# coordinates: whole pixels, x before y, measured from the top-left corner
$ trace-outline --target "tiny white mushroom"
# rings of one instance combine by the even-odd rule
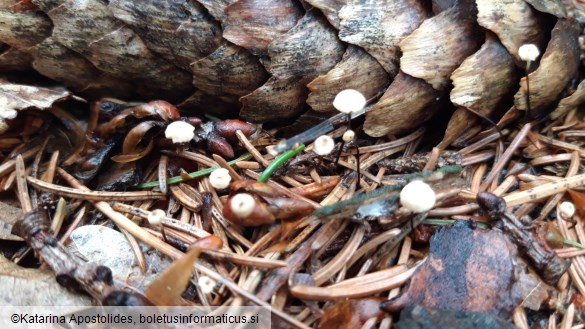
[[[568,201],[564,201],[566,202],[562,202],[559,206],[559,212],[562,218],[567,219],[571,219],[575,213],[576,209],[573,203]]]
[[[352,89],[345,89],[338,93],[334,99],[333,106],[340,112],[348,114],[357,111],[361,110],[366,104],[366,100],[363,94],[356,90]]]
[[[165,137],[172,140],[173,143],[183,143],[188,142],[193,139],[195,135],[194,133],[195,127],[188,123],[183,121],[175,121],[168,125],[165,131]]]
[[[230,201],[230,208],[234,215],[235,215],[239,218],[244,218],[251,214],[254,208],[255,204],[255,200],[250,194],[246,193],[241,193],[234,195]]]
[[[347,143],[351,141],[355,138],[355,132],[352,130],[348,130],[343,134],[342,139],[343,141]]]
[[[411,182],[404,186],[400,193],[400,202],[402,206],[415,213],[420,213],[425,212],[433,208],[436,201],[436,197],[435,193],[430,186],[422,181],[417,180]]]
[[[536,60],[540,54],[539,50],[537,46],[533,44],[524,44],[519,48],[518,53],[520,59],[527,62],[531,62]]]
[[[200,288],[202,293],[207,294],[211,293],[213,290],[216,284],[216,282],[207,276],[200,276],[198,280],[198,284]]]
[[[323,135],[319,137],[314,141],[314,147],[313,149],[316,154],[322,156],[330,154],[333,151],[335,144],[333,140],[330,136],[326,135]]]
[[[219,168],[217,169],[216,169],[212,172],[211,173],[209,177],[210,184],[216,189],[222,190],[228,187],[231,181],[231,177],[228,170],[224,168]]]
[[[164,219],[166,215],[164,211],[160,209],[156,209],[151,211],[147,218],[148,221],[151,225],[156,226],[162,226],[163,219]]]

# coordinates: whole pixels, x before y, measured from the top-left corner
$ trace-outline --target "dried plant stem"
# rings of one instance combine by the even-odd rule
[[[52,183],[54,178],[55,168],[56,168],[59,156],[59,151],[57,150],[58,151],[54,151],[50,158],[49,163],[46,170],[42,176],[41,175],[41,180],[50,183]]]
[[[102,201],[94,202],[96,207],[109,218],[119,227],[124,229],[141,241],[173,259],[180,259],[184,254],[178,250],[154,237],[125,216],[112,209],[108,203]],[[204,274],[221,284],[223,284],[234,293],[238,294],[259,306],[270,307],[266,302],[240,287],[232,281],[223,277],[216,272],[204,266],[196,261],[194,268]],[[299,328],[309,328],[304,324],[285,313],[279,310],[271,309],[272,313],[288,323]],[[75,188],[88,191],[90,190],[83,185],[61,168],[57,168],[57,173]]]
[[[212,155],[212,156],[215,162],[216,162],[220,165],[219,166],[227,170],[232,178],[232,179],[237,180],[243,179],[242,178],[227,162],[224,158],[219,155],[215,154]]]
[[[488,187],[497,176],[500,175],[503,168],[507,163],[511,157],[514,152],[515,152],[530,130],[531,128],[531,124],[527,123],[522,128],[506,150],[494,165],[492,169],[480,187],[480,191],[487,191]]]
[[[344,285],[338,284],[326,287],[317,287],[301,285],[294,286],[290,288],[291,294],[298,298],[312,300],[334,300],[344,298],[359,298],[373,295],[380,292],[386,291],[404,284],[416,271],[417,267],[407,269],[401,266],[402,272],[397,273],[395,268],[372,273],[356,278],[345,281]],[[351,286],[347,286],[350,280],[355,280]]]
[[[167,192],[167,174],[168,156],[163,154],[160,158],[158,168],[158,179],[160,192],[166,194]]]
[[[0,164],[0,177],[5,175],[12,171],[14,168],[16,164],[16,159],[6,160],[1,166]],[[25,161],[35,156],[40,149],[40,146],[34,146],[36,147],[29,149],[31,150],[26,151],[19,155],[22,157],[23,161]]]
[[[24,161],[22,156],[18,155],[16,158],[16,173],[17,191],[18,199],[20,200],[21,208],[24,213],[28,213],[33,209],[26,182],[26,177]]]
[[[240,142],[241,142],[243,147],[249,152],[256,161],[264,167],[266,168],[269,164],[269,163],[251,143],[245,135],[244,133],[238,130],[237,132],[236,130],[236,136]]]
[[[102,201],[106,200],[111,201],[128,201],[143,200],[164,198],[164,194],[157,192],[146,191],[136,192],[114,192],[100,191],[82,190],[65,187],[45,182],[36,178],[28,177],[29,183],[36,188],[62,196],[91,201]],[[63,170],[58,167],[57,171],[61,172]]]

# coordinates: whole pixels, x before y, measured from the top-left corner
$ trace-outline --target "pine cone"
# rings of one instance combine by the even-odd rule
[[[17,1],[1,0],[0,5],[0,39],[6,46],[0,57],[0,71],[17,71],[31,69],[66,86],[84,97],[114,97],[145,100],[161,98],[179,103],[196,111],[238,115],[253,122],[279,121],[298,117],[308,111],[329,113],[335,93],[347,88],[360,90],[372,104],[366,115],[364,130],[371,136],[400,133],[417,127],[437,113],[446,110],[444,99],[450,99],[455,109],[441,146],[446,146],[477,121],[477,113],[492,118],[510,108],[509,116],[526,110],[526,79],[522,78],[526,64],[518,56],[518,47],[528,43],[537,45],[542,54],[530,68],[530,99],[532,115],[551,111],[577,72],[579,63],[578,24],[568,16],[561,0],[434,0],[431,7],[423,0],[177,0],[169,1],[147,0],[41,0]]]

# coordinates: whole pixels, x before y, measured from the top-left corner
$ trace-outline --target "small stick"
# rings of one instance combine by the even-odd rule
[[[163,154],[160,158],[158,168],[158,179],[160,192],[166,194],[168,190],[167,189],[167,176],[168,156]]]
[[[500,175],[501,171],[505,165],[509,160],[513,154],[527,135],[531,128],[531,124],[527,122],[517,135],[506,150],[494,165],[491,171],[488,175],[483,183],[480,187],[480,191],[486,191],[489,186],[496,177]]]
[[[269,164],[269,163],[251,143],[248,139],[244,134],[244,133],[239,130],[237,131],[236,132],[236,136],[243,146],[252,156],[256,161],[264,167],[266,168]]]
[[[21,208],[24,213],[28,213],[33,209],[26,182],[26,177],[24,161],[22,156],[18,155],[16,158],[16,174],[17,188],[18,198],[21,204]]]
[[[114,192],[102,191],[80,190],[61,186],[45,182],[36,178],[28,177],[29,183],[36,188],[62,196],[91,201],[130,201],[154,199],[160,199],[166,197],[163,193],[147,191],[135,192]],[[57,168],[58,173],[62,171],[62,168]]]

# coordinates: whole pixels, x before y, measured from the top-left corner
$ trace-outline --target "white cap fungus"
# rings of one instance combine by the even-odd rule
[[[356,90],[352,89],[347,89],[338,93],[335,98],[333,102],[333,106],[339,111],[346,114],[358,111],[362,109],[366,104],[366,100],[363,94]]]
[[[575,207],[573,203],[572,202],[564,201],[566,202],[562,202],[559,206],[559,212],[561,216],[565,219],[569,219],[572,218],[575,213]]]
[[[200,276],[198,280],[198,284],[200,288],[202,293],[207,294],[211,293],[213,290],[215,286],[216,282],[207,276]]]
[[[240,193],[235,195],[231,198],[229,206],[234,215],[240,218],[244,218],[251,214],[253,210],[255,205],[255,201],[253,197],[249,194],[245,193]]]
[[[218,190],[224,189],[228,187],[231,181],[231,177],[228,170],[224,168],[218,168],[211,172],[209,178],[211,185],[216,189],[220,189]]]
[[[159,226],[161,225],[166,215],[164,211],[160,209],[156,209],[151,211],[147,218],[148,222],[152,225]]]
[[[402,206],[415,213],[420,213],[425,212],[433,208],[436,201],[436,197],[435,193],[430,186],[422,181],[412,181],[405,186],[400,193],[400,202]]]
[[[183,143],[188,142],[193,139],[195,135],[194,133],[195,127],[188,123],[183,121],[175,121],[168,125],[165,131],[165,137],[172,140],[173,143]]]
[[[347,130],[343,135],[342,137],[343,141],[347,143],[351,141],[355,138],[355,132],[352,130]]]
[[[334,148],[335,144],[333,140],[330,136],[324,135],[323,135],[319,137],[314,141],[314,147],[313,149],[316,154],[322,156],[330,154]]]
[[[537,46],[533,44],[524,44],[519,48],[518,53],[519,57],[524,61],[530,62],[536,60],[540,54],[539,50]]]

